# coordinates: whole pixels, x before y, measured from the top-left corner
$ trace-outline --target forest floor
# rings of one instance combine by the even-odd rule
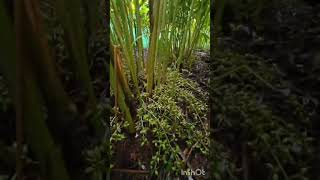
[[[319,149],[319,101],[320,80],[319,75],[320,19],[319,9],[320,5],[311,6],[299,0],[289,5],[281,1],[278,5],[271,10],[265,11],[270,14],[258,24],[251,23],[251,16],[247,17],[246,22],[234,20],[229,23],[232,28],[219,39],[221,49],[216,51],[212,55],[212,65],[210,83],[210,92],[214,117],[213,122],[213,140],[211,148],[213,167],[211,176],[215,179],[261,179],[265,180],[274,179],[319,179],[318,155]],[[261,30],[256,30],[258,26]]]
[[[198,59],[190,70],[183,69],[179,81],[190,80],[197,83],[200,90],[193,94],[199,99],[210,94],[209,108],[213,108],[212,131],[212,138],[209,161],[201,152],[201,147],[192,152],[188,162],[194,167],[203,167],[208,169],[209,162],[212,162],[211,177],[218,180],[259,179],[263,180],[290,179],[295,180],[306,179],[315,180],[319,179],[320,144],[318,140],[320,136],[319,110],[320,90],[320,56],[319,52],[320,42],[320,6],[301,5],[292,7],[273,9],[283,15],[280,23],[272,18],[272,23],[262,28],[264,32],[255,32],[253,28],[242,22],[235,22],[233,30],[220,38],[220,42],[224,49],[210,54],[212,61],[208,61],[209,53],[196,52]],[[114,136],[112,151],[113,169],[134,169],[138,171],[113,171],[112,179],[129,179],[123,174],[141,174],[139,179],[148,179],[145,174],[150,168],[150,162],[156,150],[155,146],[151,144],[141,147],[141,134],[131,136],[125,131],[117,131],[126,125],[113,123]],[[14,124],[11,120],[15,119],[13,107],[3,80],[0,75],[0,179],[14,173]],[[103,62],[99,61],[98,66],[91,68],[94,75],[96,92],[98,92],[102,104],[107,106],[111,102],[106,98],[109,92],[103,89],[108,86]],[[61,73],[65,79],[64,84],[69,84],[68,88],[75,99],[79,99],[79,107],[83,98],[68,78],[69,70],[61,69]],[[191,151],[183,148],[184,143],[179,142],[182,150]],[[183,129],[190,132],[195,129],[189,128]],[[148,134],[147,139],[155,136]],[[166,151],[173,154],[170,149]]]
[[[151,173],[153,157],[159,151],[159,147],[155,147],[153,143],[148,143],[142,146],[141,144],[143,140],[140,133],[138,131],[135,135],[131,135],[124,130],[120,139],[113,144],[113,148],[115,152],[112,156],[113,161],[113,171],[111,179],[124,179],[128,178],[141,179],[150,179],[151,177],[147,173]],[[194,56],[194,62],[191,67],[182,69],[180,74],[180,78],[187,81],[194,82],[198,87],[201,93],[194,93],[193,97],[201,99],[202,97],[206,105],[207,104],[209,89],[209,56],[210,58],[209,52],[201,51],[197,51]],[[177,144],[181,149],[180,155],[182,159],[185,158],[184,163],[185,164],[193,169],[201,168],[208,172],[209,166],[208,155],[205,155],[197,150],[194,150],[195,146],[188,149],[187,145],[180,141],[184,141],[187,139],[177,139]],[[153,142],[153,139],[159,138],[151,133],[147,134],[149,142]],[[188,104],[180,104],[180,109],[188,109]],[[208,111],[205,116],[206,116],[204,123],[209,124],[207,117]],[[181,129],[173,129],[173,134],[178,132]],[[169,149],[165,149],[166,153],[174,153]],[[187,117],[188,112],[184,110],[183,115]],[[165,176],[165,173],[163,174],[159,172],[161,177],[161,175]],[[158,168],[161,172],[162,167]],[[158,119],[161,120],[161,114]],[[175,141],[170,143],[174,145]],[[171,174],[173,171],[170,168]],[[176,103],[180,103],[177,100]],[[112,127],[113,122],[111,122]]]

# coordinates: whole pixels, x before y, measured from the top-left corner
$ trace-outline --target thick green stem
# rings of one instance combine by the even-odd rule
[[[125,120],[129,123],[129,131],[130,133],[134,133],[135,131],[135,127],[133,119],[129,108],[126,102],[125,95],[123,89],[123,88],[119,82],[119,81],[118,77],[115,71],[116,70],[113,65],[114,64],[110,64],[110,74],[111,88],[115,91],[116,91],[117,96],[115,100],[118,103],[116,103],[120,108],[120,109],[124,115]]]
[[[54,144],[53,137],[50,135],[49,130],[46,125],[42,108],[41,102],[35,81],[32,74],[29,69],[25,70],[24,77],[24,85],[23,111],[24,131],[25,131],[27,141],[30,146],[31,150],[35,153],[36,157],[40,162],[42,172],[45,177],[50,180],[69,180],[70,178],[66,169],[62,154],[59,148]]]
[[[0,4],[0,35],[1,39],[7,39],[6,44],[2,43],[0,45],[0,49],[3,50],[5,56],[1,61],[1,67],[6,67],[11,69],[1,69],[5,77],[9,83],[9,90],[18,104],[16,102],[16,108],[20,110],[20,115],[23,120],[23,127],[27,142],[30,146],[31,150],[35,155],[37,160],[39,160],[42,174],[45,179],[52,180],[60,179],[63,180],[68,180],[70,179],[65,167],[62,156],[58,149],[55,145],[46,125],[42,108],[41,100],[39,96],[39,89],[37,85],[35,76],[30,68],[32,64],[27,58],[27,52],[24,46],[22,35],[24,28],[22,19],[25,17],[25,7],[22,1],[17,0],[15,6],[16,32],[18,36],[14,37],[12,25],[6,15],[2,4]],[[11,92],[16,92],[17,84],[15,84],[17,81],[17,63],[21,68],[21,72],[22,74],[19,86],[21,88],[20,92],[22,92],[24,96],[18,96]],[[18,52],[16,50],[16,46],[13,42],[18,42],[17,46]]]
[[[138,68],[138,75],[141,72],[143,72],[143,65],[144,61],[143,48],[142,33],[142,29],[140,13],[140,7],[139,0],[135,0],[135,3],[136,9],[135,9],[137,29],[137,36],[135,36],[139,39],[137,39],[138,51],[138,58],[137,62]]]
[[[156,56],[157,48],[157,44],[159,33],[159,29],[160,21],[159,23],[160,14],[159,13],[161,8],[160,8],[163,3],[163,0],[159,0],[155,2],[154,7],[154,14],[155,12],[154,20],[153,29],[152,33],[151,42],[148,54],[147,67],[147,92],[151,94],[152,91],[154,86],[154,67]]]
[[[44,98],[49,111],[50,117],[55,117],[49,119],[50,129],[54,132],[54,136],[59,139],[61,132],[57,129],[65,128],[75,117],[76,112],[76,108],[65,91],[62,84],[57,75],[55,68],[54,62],[50,53],[49,46],[45,36],[40,15],[39,9],[39,5],[35,0],[24,4],[26,10],[23,8],[21,9],[22,13],[20,17],[22,21],[17,26],[17,35],[19,38],[18,40],[21,45],[21,50],[24,51],[24,57],[28,58],[29,60],[31,71],[33,71],[41,89],[42,95],[46,98]]]
[[[130,70],[131,78],[133,82],[136,91],[139,95],[138,79],[137,72],[137,67],[134,56],[135,52],[134,53],[133,30],[131,23],[128,22],[128,19],[133,19],[130,15],[131,18],[128,17],[128,14],[126,6],[127,6],[126,2],[112,0],[111,2],[111,6],[114,12],[114,14],[112,14],[111,21],[112,19],[112,24],[117,35],[117,39],[123,51],[126,62],[129,69]]]
[[[81,17],[84,15],[81,12],[81,1],[75,0],[57,0],[56,5],[57,11],[60,18],[60,22],[61,22],[65,30],[65,41],[67,45],[74,67],[78,81],[82,84],[83,88],[87,91],[88,95],[88,103],[89,109],[94,109],[96,106],[96,99],[93,88],[89,71],[88,60],[88,55],[86,43],[86,38],[87,36],[84,30],[85,27]]]
[[[154,0],[149,0],[149,29],[150,33],[149,42],[151,42],[151,33],[153,32],[154,18],[153,19],[154,15],[153,9],[154,7]]]

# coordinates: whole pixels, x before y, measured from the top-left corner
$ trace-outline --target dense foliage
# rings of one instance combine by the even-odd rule
[[[205,96],[209,96],[206,91],[198,87],[197,83],[181,75],[180,70],[184,68],[190,68],[196,59],[194,53],[196,48],[209,48],[209,0],[184,0],[170,1],[166,0],[152,1],[126,1],[111,0],[111,37],[113,49],[113,59],[110,67],[111,87],[114,100],[114,115],[112,119],[113,135],[111,139],[113,145],[112,149],[114,160],[114,169],[124,168],[129,166],[148,171],[150,176],[165,177],[180,176],[181,170],[188,169],[190,159],[197,153],[205,159],[208,154],[208,128],[207,113],[208,109]],[[127,164],[119,162],[121,153],[129,155]],[[147,46],[143,40],[145,36],[150,37]],[[122,153],[123,146],[132,148]],[[139,152],[134,151],[142,145]],[[190,153],[187,157],[184,153]]]
[[[161,171],[168,173],[172,172],[176,175],[180,175],[181,170],[187,162],[190,155],[193,151],[199,152],[203,155],[208,155],[209,151],[209,128],[206,119],[208,109],[206,103],[207,94],[196,85],[193,81],[182,78],[181,74],[175,71],[169,72],[166,81],[166,82],[157,87],[152,97],[149,99],[147,95],[142,95],[141,100],[142,101],[141,106],[138,110],[138,120],[137,128],[141,137],[141,146],[150,143],[155,147],[156,151],[151,161],[151,169],[157,174]],[[147,138],[150,134],[153,139],[149,139]],[[187,154],[182,153],[187,150]]]
[[[318,90],[319,86],[318,71],[319,56],[315,49],[319,49],[319,4],[313,1],[292,0],[270,1],[234,1],[230,0],[225,2],[221,17],[220,32],[216,42],[217,48],[213,53],[211,72],[211,97],[214,127],[212,136],[216,143],[222,144],[222,149],[228,149],[226,155],[228,162],[221,169],[221,164],[217,150],[212,146],[212,159],[219,162],[213,163],[213,169],[218,170],[212,174],[217,179],[317,179],[319,174],[318,161],[318,150],[319,125],[316,120],[319,116],[318,106],[319,98]]]
[[[214,56],[213,71],[214,78],[211,79],[211,89],[215,114],[214,118],[216,131],[213,135],[219,141],[224,143],[231,148],[243,172],[250,171],[248,175],[257,177],[263,173],[266,178],[281,179],[296,179],[307,178],[308,176],[314,151],[312,147],[313,139],[310,135],[310,121],[315,112],[314,103],[302,96],[292,92],[286,83],[283,79],[281,74],[275,65],[267,64],[257,57],[253,56],[243,56],[232,53],[223,52],[225,53],[218,53]]]

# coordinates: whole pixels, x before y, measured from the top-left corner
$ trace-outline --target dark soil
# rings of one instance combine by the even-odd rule
[[[116,143],[114,147],[115,151],[115,153],[112,158],[113,160],[114,158],[114,165],[115,165],[113,169],[120,169],[124,171],[129,170],[133,170],[137,172],[135,173],[124,172],[112,171],[111,175],[111,179],[129,179],[134,177],[134,179],[141,180],[148,179],[148,175],[143,174],[141,175],[140,176],[140,172],[147,171],[148,168],[149,170],[149,163],[151,159],[153,150],[151,146],[150,145],[146,145],[142,147],[141,148],[141,143],[138,138],[134,138],[136,136],[127,134],[126,137],[128,137],[124,140]]]

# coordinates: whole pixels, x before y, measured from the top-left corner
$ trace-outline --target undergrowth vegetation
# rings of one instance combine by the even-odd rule
[[[315,0],[122,0],[101,1],[97,0],[29,0],[0,0],[0,112],[0,179],[96,180],[123,179],[144,180],[148,179],[167,180],[175,179],[252,180],[318,180],[320,176],[320,125],[319,121],[320,83],[320,4]],[[198,170],[205,173],[198,176],[188,172]],[[210,1],[213,11],[210,15]]]
[[[142,103],[138,109],[138,120],[137,128],[141,137],[141,145],[151,144],[157,149],[151,161],[151,168],[154,173],[158,174],[160,170],[165,170],[165,172],[171,172],[179,175],[187,162],[192,151],[200,153],[207,156],[209,152],[209,128],[207,122],[207,117],[208,108],[206,102],[207,94],[201,90],[195,82],[185,79],[176,71],[169,70],[166,82],[157,87],[156,88],[151,98],[146,95],[142,95],[141,99]],[[184,150],[188,150],[187,154],[183,154]],[[197,93],[200,97],[196,97]],[[148,139],[151,135],[152,139]]]
[[[304,97],[294,91],[283,77],[283,75],[277,66],[252,55],[240,55],[235,53],[225,52],[216,52],[214,56],[214,61],[212,67],[211,89],[214,113],[215,131],[212,133],[216,140],[221,142],[226,146],[231,148],[232,153],[238,161],[237,165],[241,170],[241,174],[247,173],[247,177],[253,174],[258,178],[262,174],[268,179],[307,179],[310,172],[311,162],[314,151],[312,148],[313,139],[310,135],[310,120],[315,113],[314,104],[311,100]],[[217,178],[219,174],[213,173],[213,176]],[[237,175],[236,170],[232,174]]]
[[[209,0],[179,0],[173,1],[165,0],[149,1],[111,0],[111,39],[113,59],[110,66],[111,94],[114,99],[113,117],[111,123],[113,131],[111,139],[114,164],[112,167],[116,170],[133,167],[139,170],[147,170],[150,176],[160,177],[164,176],[168,178],[181,175],[181,170],[192,169],[190,160],[197,154],[205,159],[209,153],[209,126],[207,117],[208,111],[207,101],[208,93],[192,80],[182,76],[181,70],[191,67],[195,60],[194,53],[196,48],[209,48],[210,31]],[[128,154],[127,163],[121,163],[117,158],[123,157]],[[149,38],[146,46],[145,37]],[[122,152],[126,147],[131,149]]]
[[[146,166],[150,167],[151,174],[158,175],[160,174],[168,176],[179,176],[182,169],[191,168],[189,161],[191,155],[197,154],[204,157],[208,156],[209,152],[209,125],[207,119],[208,107],[207,102],[208,92],[203,91],[196,82],[183,77],[181,73],[172,69],[168,69],[167,77],[165,82],[155,88],[154,92],[151,97],[146,93],[141,94],[139,98],[140,103],[137,109],[137,122],[135,127],[137,131],[135,137],[138,141],[141,148],[148,147],[152,147],[153,150],[151,159],[140,163],[147,163]],[[125,129],[128,125],[127,121],[120,123],[118,117],[112,117],[111,122],[112,132],[111,139],[111,143],[115,144],[128,138]],[[111,153],[113,156],[116,150],[112,146]],[[201,164],[206,168],[206,164]]]
[[[212,133],[213,140],[212,144],[220,144],[220,148],[226,151],[224,160],[218,159],[222,156],[217,148],[211,145],[212,175],[213,179],[255,179],[272,180],[281,179],[308,180],[319,178],[319,106],[319,52],[314,50],[319,48],[320,42],[319,35],[319,2],[310,0],[255,1],[251,0],[245,1],[222,0],[216,1],[214,23],[214,48],[212,56],[210,83],[210,94],[214,126]]]

